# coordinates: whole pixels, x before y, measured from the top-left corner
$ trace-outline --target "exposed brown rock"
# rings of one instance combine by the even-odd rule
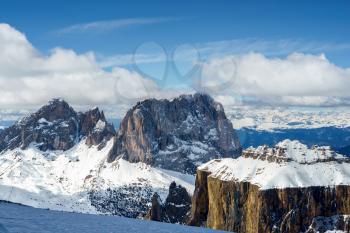
[[[152,198],[152,203],[151,208],[145,218],[149,220],[156,221],[163,221],[164,219],[164,214],[162,204],[159,195],[156,193],[155,192]]]
[[[317,216],[331,216],[339,214],[350,214],[350,186],[319,187],[292,188],[260,190],[258,186],[246,182],[224,181],[209,176],[207,171],[198,170],[196,182],[196,187],[195,194],[192,201],[192,214],[190,224],[198,226],[204,225],[210,228],[247,233],[268,232],[288,232],[292,233],[305,232]],[[206,194],[205,187],[207,187],[207,197]]]
[[[191,217],[189,221],[189,225],[198,226],[206,226],[209,205],[208,192],[208,186],[207,181],[210,174],[209,172],[202,170],[198,170],[196,176],[195,187],[196,187],[192,198],[192,202]]]

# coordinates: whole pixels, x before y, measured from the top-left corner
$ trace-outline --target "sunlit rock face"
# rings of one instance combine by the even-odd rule
[[[130,110],[127,113],[121,124],[117,137],[115,139],[115,144],[109,156],[109,161],[113,162],[119,155],[131,162],[144,162],[153,166],[193,174],[196,172],[196,167],[212,159],[218,158],[229,157],[233,158],[239,156],[241,152],[241,147],[235,132],[230,121],[227,119],[222,105],[214,101],[210,96],[203,94],[181,96],[172,100],[162,100],[150,99],[139,103]]]

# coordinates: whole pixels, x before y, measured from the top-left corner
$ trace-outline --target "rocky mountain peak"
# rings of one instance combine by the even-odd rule
[[[9,149],[13,149],[19,147],[23,149],[27,148],[30,144],[34,143],[39,149],[44,151],[49,150],[67,150],[71,148],[82,139],[86,137],[87,138],[86,143],[89,145],[98,145],[114,136],[115,132],[113,126],[107,122],[103,113],[98,108],[88,111],[85,113],[76,112],[67,102],[61,99],[52,99],[48,104],[41,107],[38,111],[27,116],[17,122],[13,125],[0,132],[0,152]]]
[[[110,163],[120,156],[131,162],[144,162],[159,167],[187,173],[195,173],[197,166],[214,158],[229,157],[235,157],[241,154],[241,147],[236,134],[231,123],[226,117],[222,105],[216,102],[209,96],[205,94],[195,94],[193,95],[183,95],[172,100],[164,100],[150,99],[137,103],[132,109],[128,111],[122,122],[115,141],[114,146],[109,155],[109,159]]]
[[[68,119],[72,117],[76,116],[76,113],[72,107],[65,101],[61,99],[54,99],[50,101],[49,102],[49,103],[41,108],[37,113],[37,116],[46,119],[46,120],[51,122],[57,120]]]

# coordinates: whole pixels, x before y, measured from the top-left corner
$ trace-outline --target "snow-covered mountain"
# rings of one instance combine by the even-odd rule
[[[58,210],[87,213],[106,214],[114,214],[132,217],[136,217],[140,214],[145,214],[148,210],[153,193],[157,192],[164,200],[168,193],[169,184],[173,181],[187,188],[189,193],[193,192],[194,177],[190,175],[184,175],[180,173],[158,169],[142,163],[131,163],[120,158],[112,163],[107,162],[108,153],[113,144],[112,138],[101,151],[97,146],[89,147],[84,139],[68,151],[40,151],[34,143],[25,149],[18,148],[4,152],[0,157],[0,199],[40,208],[48,208],[54,210]]]
[[[248,128],[253,128],[257,130],[267,131],[271,131],[283,129],[298,129],[302,128],[307,129],[329,127],[334,127],[345,128],[350,127],[350,108],[302,108],[292,107],[288,108],[278,107],[243,107],[225,106],[225,110],[228,117],[232,122],[235,129]]]
[[[245,150],[242,156],[236,159],[227,159],[213,160],[199,167],[200,170],[208,170],[212,176],[221,180],[234,180],[248,182],[258,186],[262,189],[303,187],[318,186],[350,185],[350,158],[336,153],[326,146],[316,146],[309,148],[305,145],[297,141],[286,140],[279,143],[274,147],[260,146],[257,148],[249,148]]]
[[[131,163],[121,158],[116,159],[112,162],[108,161],[108,156],[115,143],[113,138],[115,134],[113,126],[107,122],[102,112],[95,108],[84,113],[77,112],[64,101],[59,99],[55,99],[35,112],[18,121],[13,125],[0,132],[0,199],[7,201],[18,203],[40,208],[88,213],[121,215],[131,217],[136,217],[145,215],[150,207],[152,195],[156,192],[165,200],[167,196],[169,185],[174,181],[187,189],[190,195],[193,191],[194,175],[184,175],[177,172],[164,170],[142,163]]]
[[[135,218],[145,216],[151,206],[152,198],[155,193],[164,201],[173,197],[168,196],[169,186],[174,181],[192,195],[194,188],[194,174],[196,166],[215,158],[238,156],[240,145],[230,122],[226,117],[221,105],[205,94],[182,96],[171,101],[165,100],[146,100],[138,104],[128,112],[117,133],[112,124],[108,123],[103,112],[97,108],[84,112],[77,112],[64,100],[54,99],[34,113],[27,116],[0,132],[0,199],[40,208],[88,213],[121,215]]]
[[[196,179],[196,186],[192,203],[192,209],[191,224],[200,226],[204,224],[210,228],[250,233],[261,232],[287,232],[291,233],[308,232],[334,232],[348,232],[350,224],[350,168],[350,159],[331,150],[330,147],[320,146],[309,147],[297,141],[286,140],[279,143],[274,147],[261,146],[257,148],[249,148],[244,151],[242,156],[236,159],[228,158],[214,160],[202,165],[198,169]]]
[[[86,138],[86,142],[89,146],[94,145],[101,145],[102,148],[106,142],[115,135],[114,127],[106,121],[104,114],[97,107],[84,113],[77,112],[63,100],[59,99],[54,99],[34,113],[28,115],[21,119],[11,126],[3,130],[0,134],[0,151],[9,150],[17,148],[27,148],[31,143],[35,143],[38,148],[42,151],[51,150],[67,150],[71,148],[84,138]]]
[[[321,145],[330,146],[335,149],[339,149],[350,145],[350,110],[346,108],[286,108],[258,107],[254,108],[250,107],[239,107],[225,106],[227,116],[231,120],[238,135],[243,148],[247,148],[250,146],[256,147],[265,144],[269,146],[273,146],[277,143],[286,139],[297,140],[309,146],[316,145]]]

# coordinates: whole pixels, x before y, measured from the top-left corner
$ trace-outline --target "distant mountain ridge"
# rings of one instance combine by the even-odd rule
[[[330,146],[335,149],[341,148],[346,146],[350,144],[350,128],[344,128],[334,127],[328,126],[330,127],[313,128],[309,128],[277,129],[273,131],[259,130],[251,128],[243,128],[235,130],[237,133],[243,148],[247,148],[251,146],[256,147],[262,145],[274,146],[278,142],[288,139],[293,140],[297,140],[309,146],[315,145],[326,146]]]

